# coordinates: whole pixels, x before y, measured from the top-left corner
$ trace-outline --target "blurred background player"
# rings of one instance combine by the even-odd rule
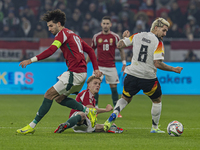
[[[157,18],[152,24],[150,32],[143,32],[134,34],[130,37],[130,33],[127,29],[123,34],[124,39],[119,41],[117,45],[118,48],[123,48],[128,46],[133,45],[133,55],[131,65],[126,67],[124,72],[128,74],[125,78],[124,83],[123,93],[121,99],[118,100],[113,112],[109,118],[104,124],[104,130],[107,131],[120,112],[125,108],[127,104],[131,102],[133,96],[143,89],[143,93],[147,95],[152,101],[152,107],[151,111],[152,119],[152,124],[151,133],[165,133],[164,131],[160,130],[158,126],[161,113],[162,104],[161,103],[161,97],[162,93],[161,91],[161,87],[157,78],[156,75],[157,68],[167,71],[172,71],[178,73],[180,73],[183,68],[181,67],[175,67],[169,66],[163,63],[164,57],[164,46],[162,41],[167,32],[170,25],[169,22],[162,18]]]
[[[106,81],[110,86],[112,94],[113,105],[115,106],[118,99],[117,84],[119,83],[119,79],[115,64],[115,52],[117,44],[120,38],[117,34],[111,31],[110,32],[111,25],[112,27],[111,18],[108,16],[104,16],[102,19],[101,23],[102,31],[94,35],[92,40],[92,44],[91,46],[94,50],[97,49],[97,58],[99,69],[103,74],[104,76],[105,74]],[[120,53],[122,62],[123,64],[122,71],[124,71],[126,64],[124,50],[121,48],[119,48]],[[98,96],[99,98],[98,92],[95,96],[96,103],[96,107],[98,107]],[[89,58],[88,56],[86,62],[89,62]],[[123,117],[120,115],[119,113],[119,117]],[[101,78],[103,79],[103,75]]]
[[[49,11],[43,16],[42,20],[46,21],[49,31],[54,35],[56,35],[52,44],[49,48],[40,54],[30,59],[22,61],[19,65],[23,68],[32,63],[47,58],[56,52],[59,47],[63,53],[64,57],[66,60],[66,64],[69,70],[65,72],[57,78],[60,80],[45,93],[43,102],[39,109],[35,118],[30,124],[21,129],[18,129],[17,132],[21,134],[34,133],[35,131],[35,127],[40,120],[44,117],[51,107],[54,98],[59,104],[65,106],[85,112],[90,116],[88,116],[91,120],[93,127],[95,124],[96,115],[96,111],[93,107],[90,112],[89,109],[79,103],[73,99],[68,97],[70,94],[74,93],[78,94],[82,87],[86,79],[87,75],[87,68],[85,58],[83,52],[87,53],[91,59],[94,69],[94,73],[97,77],[101,77],[101,73],[98,69],[98,67],[95,54],[92,48],[85,43],[81,38],[72,31],[64,27],[65,22],[66,18],[65,13],[58,9],[53,11]]]
[[[96,124],[93,128],[90,121],[87,117],[85,113],[72,109],[70,112],[69,118],[66,122],[59,125],[58,128],[53,132],[56,133],[60,133],[69,128],[71,128],[75,131],[73,132],[104,132],[104,124]],[[88,78],[87,83],[87,89],[82,91],[82,92],[77,95],[76,100],[77,102],[81,103],[85,106],[89,108],[94,108],[95,106],[95,102],[94,95],[99,92],[101,81],[101,79],[97,77],[93,76],[92,76]],[[114,108],[109,104],[105,107],[107,108],[96,108],[97,112],[98,113],[102,113],[111,111]],[[119,133],[123,132],[123,129],[116,127],[116,125],[113,125],[111,130],[107,131],[113,133]]]

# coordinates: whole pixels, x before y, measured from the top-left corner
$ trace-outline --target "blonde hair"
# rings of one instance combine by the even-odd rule
[[[98,77],[94,76],[90,76],[87,81],[87,84],[94,80],[95,79],[99,79],[101,83],[102,80]]]
[[[163,27],[165,24],[168,28],[170,25],[170,23],[163,18],[159,18],[155,20],[152,24],[150,31],[154,31],[156,25],[158,27]]]

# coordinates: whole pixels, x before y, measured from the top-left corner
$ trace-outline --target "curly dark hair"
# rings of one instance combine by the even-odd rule
[[[61,9],[55,9],[57,10],[49,11],[45,14],[44,15],[41,19],[44,21],[48,22],[51,21],[54,23],[56,23],[60,22],[63,27],[65,25],[66,17],[65,13],[60,10]]]

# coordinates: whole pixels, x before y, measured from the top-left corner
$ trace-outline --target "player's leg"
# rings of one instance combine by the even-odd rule
[[[110,86],[112,94],[113,106],[115,107],[116,104],[119,98],[118,97],[117,84],[110,84]],[[118,117],[121,118],[122,118],[122,116],[119,112]]]
[[[55,129],[54,133],[61,133],[65,130],[72,127],[77,124],[82,124],[83,122],[86,118],[86,117],[85,113],[81,112],[76,112],[64,123],[60,124],[56,130]]]
[[[162,105],[161,100],[162,91],[161,93],[161,87],[157,79],[158,78],[144,81],[143,85],[145,85],[145,88],[143,88],[144,94],[147,94],[145,95],[149,96],[153,103],[152,104],[151,114],[152,116],[152,127],[150,132],[153,133],[165,133],[165,132],[160,130],[158,126],[161,114]]]
[[[115,106],[117,102],[117,101],[119,98],[118,97],[117,84],[110,84],[110,86],[112,94],[113,106]]]
[[[99,97],[99,93],[96,93],[94,97],[95,99],[95,107],[99,108],[98,107],[98,103]],[[103,74],[100,78],[102,81],[104,77],[104,70],[102,68],[104,67],[99,67],[99,69]],[[93,75],[96,75],[94,73],[93,71]]]
[[[30,133],[34,133],[35,131],[35,129],[34,129],[37,124],[46,114],[50,109],[54,98],[60,95],[58,93],[54,88],[55,87],[51,87],[49,90],[48,89],[46,93],[45,93],[43,102],[38,111],[34,120],[28,125],[23,128],[17,130],[17,133],[24,134]]]
[[[68,97],[71,94],[78,94],[78,93],[81,89],[84,84],[84,83],[86,79],[87,73],[75,73],[70,71],[66,71],[68,72],[64,72],[59,78],[58,76],[59,80],[54,86],[54,87],[56,90],[60,95],[54,100],[58,103],[63,106],[69,107],[69,108],[82,111],[85,112],[87,108],[72,98]]]
[[[139,92],[141,90],[137,87],[136,82],[137,84],[137,78],[130,75],[127,75],[125,78],[124,82],[124,86],[122,96],[117,102],[114,108],[114,110],[110,117],[108,119],[104,124],[104,130],[107,131],[108,131],[114,121],[117,117],[120,112],[125,108],[127,104],[131,102],[133,96]]]
[[[111,68],[103,68],[105,72],[106,82],[107,83],[110,85],[111,93],[113,104],[114,108],[116,104],[118,99],[119,99],[118,95],[117,86],[118,82],[119,84],[119,79],[117,71],[115,67]],[[122,117],[120,113],[118,116],[118,117]]]
[[[73,99],[68,97],[68,95],[73,94],[78,94],[79,92],[82,88],[85,82],[87,75],[87,73],[78,73],[67,71],[68,72],[64,72],[59,78],[59,81],[54,86],[57,92],[61,95],[65,95],[65,97],[61,96],[55,100],[58,102],[58,103],[64,106],[66,106],[73,109],[82,111],[87,114],[88,117],[91,121],[93,125],[93,127],[96,123],[96,109],[94,108],[88,108],[83,105],[79,103],[75,100]]]

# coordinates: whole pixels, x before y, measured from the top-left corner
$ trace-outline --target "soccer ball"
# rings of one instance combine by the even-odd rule
[[[182,124],[182,123],[179,122],[179,121],[173,120],[175,121],[170,122],[167,127],[167,131],[170,136],[180,136],[183,132],[184,128]]]

